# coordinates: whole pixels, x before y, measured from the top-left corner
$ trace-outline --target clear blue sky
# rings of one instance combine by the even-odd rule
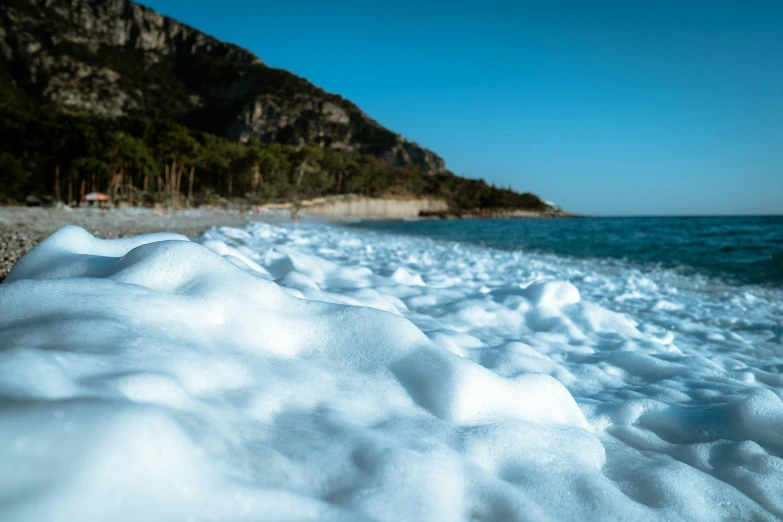
[[[783,0],[493,1],[352,1],[146,0],[144,4],[226,41],[248,48],[271,66],[290,70],[328,91],[344,95],[385,126],[439,153],[453,172],[536,193],[574,212],[597,214],[783,214]]]

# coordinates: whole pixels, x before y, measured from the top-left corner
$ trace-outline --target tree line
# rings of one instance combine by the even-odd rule
[[[278,201],[293,201],[329,195],[352,194],[371,196],[441,197],[445,199],[453,212],[462,213],[485,209],[541,209],[544,205],[535,195],[519,193],[478,180],[462,178],[450,173],[428,175],[413,167],[388,166],[371,155],[352,154],[311,146],[297,147],[251,140],[246,143],[235,143],[208,133],[195,131],[170,120],[135,117],[108,118],[24,110],[0,105],[0,203],[19,202],[30,196],[78,205],[89,192],[105,192],[114,203],[126,202],[130,205],[151,205],[192,206],[229,201],[254,204]]]

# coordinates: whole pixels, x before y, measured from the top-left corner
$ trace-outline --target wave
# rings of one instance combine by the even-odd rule
[[[74,226],[61,229],[20,260],[0,288],[0,509],[11,520],[211,520],[508,520],[553,519],[715,520],[735,517],[770,521],[783,515],[783,409],[781,301],[775,291],[700,286],[696,280],[665,270],[647,273],[616,263],[604,264],[322,226],[274,227],[257,223],[244,229],[216,228],[193,240],[169,234],[103,241]]]
[[[597,218],[530,220],[476,220],[400,222],[366,222],[353,225],[365,229],[446,239],[513,251],[521,250],[529,254],[552,254],[573,259],[583,259],[591,263],[618,260],[629,266],[647,271],[660,267],[674,269],[683,274],[709,277],[734,286],[754,285],[780,289],[783,284],[783,269],[777,259],[781,254],[779,246],[783,240],[783,217],[778,216],[756,217],[666,218]]]

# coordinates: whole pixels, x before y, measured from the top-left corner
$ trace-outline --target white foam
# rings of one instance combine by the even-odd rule
[[[319,226],[279,227],[257,224],[244,229],[216,228],[192,242],[175,234],[102,241],[73,226],[60,230],[19,261],[0,288],[0,511],[8,520],[481,520],[579,519],[674,520],[774,519],[783,515],[783,389],[779,291],[759,289],[736,290],[664,272],[642,274],[623,265],[583,262]]]

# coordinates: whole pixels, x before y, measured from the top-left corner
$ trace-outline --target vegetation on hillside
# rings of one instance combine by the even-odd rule
[[[26,102],[72,113],[106,116],[128,116],[172,120],[191,129],[229,138],[232,142],[251,135],[266,143],[305,144],[372,155],[392,165],[417,165],[425,172],[445,172],[444,161],[433,152],[407,141],[364,114],[356,105],[338,95],[327,92],[291,72],[266,66],[250,52],[220,41],[132,2],[97,0],[49,0],[43,4],[35,0],[5,0],[0,8],[0,100],[10,99],[13,107]]]
[[[490,185],[483,180],[461,178],[450,173],[424,174],[414,167],[391,167],[368,155],[352,155],[315,146],[296,147],[275,143],[267,144],[252,140],[245,144],[235,143],[214,135],[190,129],[170,120],[136,117],[108,118],[69,115],[16,104],[0,106],[0,202],[12,203],[33,196],[71,203],[78,202],[89,192],[105,192],[115,202],[124,201],[134,205],[164,204],[181,206],[220,202],[225,199],[255,204],[276,201],[291,201],[327,195],[356,194],[371,196],[428,196],[445,198],[454,213],[472,212],[477,209],[544,209],[542,201],[532,194],[522,194]]]
[[[491,186],[482,180],[459,178],[446,170],[442,158],[378,124],[347,99],[326,92],[296,74],[266,66],[250,52],[219,41],[132,2],[107,2],[103,0],[52,0],[42,4],[33,0],[8,0],[0,6],[0,158],[0,203],[45,200],[80,203],[89,192],[105,192],[116,204],[188,206],[227,201],[255,204],[346,194],[411,197],[431,196],[446,199],[453,213],[479,213],[515,209],[543,210],[547,208],[537,197]]]

